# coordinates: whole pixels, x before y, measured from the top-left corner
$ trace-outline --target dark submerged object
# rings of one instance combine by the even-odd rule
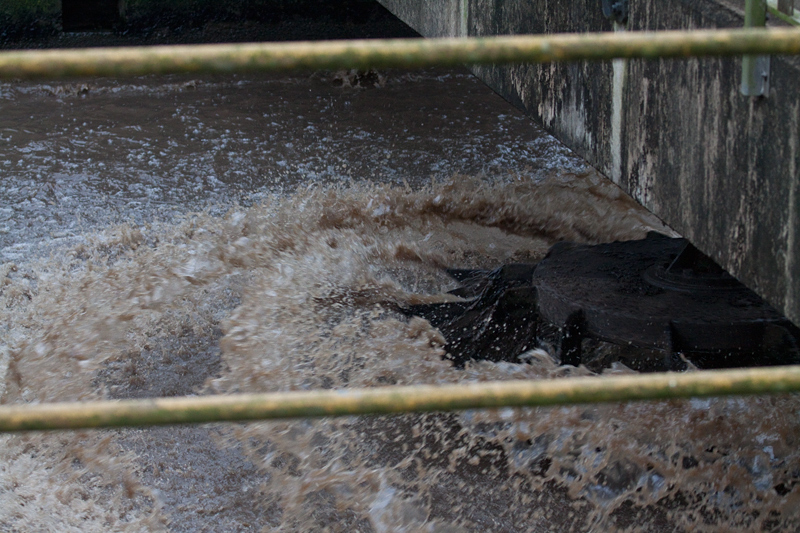
[[[593,245],[557,243],[539,264],[509,264],[493,270],[447,270],[462,286],[450,292],[466,300],[462,302],[418,305],[403,310],[408,314],[425,317],[445,335],[447,356],[460,366],[469,360],[518,361],[518,356],[533,347],[547,347],[563,364],[584,365],[597,372],[617,360],[639,371],[683,370],[688,361],[703,369],[800,363],[800,330],[758,296],[683,239],[673,239],[652,231],[645,240]]]

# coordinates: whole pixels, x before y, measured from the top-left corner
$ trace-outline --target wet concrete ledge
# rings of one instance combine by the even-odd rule
[[[473,67],[473,72],[508,100],[524,110],[549,131],[626,191],[794,321],[800,325],[800,94],[800,57],[772,57],[769,98],[753,98],[740,95],[741,58],[713,58],[684,60],[596,62],[500,67]],[[614,25],[603,16],[598,0],[506,2],[502,0],[378,0],[423,36],[476,36],[541,33],[611,31]],[[744,0],[631,0],[627,31],[742,27]]]

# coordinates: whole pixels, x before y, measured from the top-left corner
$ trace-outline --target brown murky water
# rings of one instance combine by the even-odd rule
[[[425,321],[398,316],[387,303],[435,301],[452,286],[440,266],[487,267],[510,261],[537,261],[555,240],[606,241],[641,237],[658,222],[481,84],[459,70],[382,73],[360,81],[346,73],[206,78],[155,78],[63,84],[0,84],[0,324],[4,403],[333,388],[525,378],[549,379],[590,373],[584,368],[560,368],[540,349],[523,354],[518,364],[475,363],[460,371],[442,358],[442,336]],[[800,405],[796,396],[780,396],[325,420],[3,436],[0,466],[0,529],[11,531],[374,531],[795,530],[799,527]]]

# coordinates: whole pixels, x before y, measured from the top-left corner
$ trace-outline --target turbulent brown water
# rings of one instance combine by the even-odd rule
[[[0,85],[0,316],[3,403],[318,389],[587,375],[586,368],[558,367],[545,351],[531,350],[516,364],[474,363],[458,370],[442,358],[443,337],[425,321],[397,315],[393,304],[441,300],[452,284],[440,267],[488,267],[511,261],[537,261],[557,239],[597,242],[642,237],[647,230],[666,228],[552,139],[462,71],[383,72],[364,79],[345,73],[273,77],[147,78],[124,82]],[[0,529],[7,531],[375,531],[794,530],[800,527],[800,404],[796,396],[781,396],[299,421],[3,436],[0,466]],[[619,365],[608,372],[632,372]]]

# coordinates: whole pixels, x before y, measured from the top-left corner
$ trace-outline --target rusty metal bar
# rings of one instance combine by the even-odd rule
[[[129,76],[175,73],[216,73],[252,71],[272,71],[383,67],[416,67],[463,64],[490,64],[590,60],[609,60],[617,58],[673,58],[714,55],[775,54],[800,54],[800,30],[782,29],[747,29],[649,32],[623,32],[510,36],[480,38],[337,41],[111,48],[98,48],[74,50],[32,50],[0,52],[0,79],[28,79],[106,76]]]
[[[769,96],[769,79],[770,59],[768,55],[745,55],[742,59],[742,72],[741,93],[746,96]],[[767,0],[746,0],[745,9],[745,28],[757,28],[764,27],[766,23]]]
[[[0,406],[0,432],[157,425],[293,418],[421,412],[521,406],[543,406],[711,396],[800,392],[800,366],[770,368],[650,374],[606,377],[586,377],[552,380],[469,383],[437,386],[424,385],[358,389],[282,392],[278,393],[93,402]]]

